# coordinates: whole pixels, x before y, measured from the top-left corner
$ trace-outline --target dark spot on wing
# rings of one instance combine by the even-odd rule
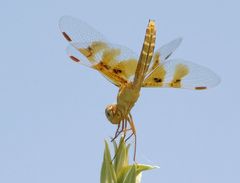
[[[63,35],[67,41],[71,42],[72,41],[70,37],[64,32],[62,32]]]
[[[172,54],[171,52],[170,54],[165,57],[165,60],[169,58]]]
[[[195,87],[196,90],[203,90],[208,88],[204,86],[198,86],[200,87]]]
[[[162,82],[162,79],[160,78],[153,78],[154,81],[158,83]]]
[[[103,63],[104,62],[99,62],[100,66],[103,67],[108,70],[110,69],[110,65],[109,67],[108,65]]]
[[[76,62],[80,62],[81,61],[77,58],[73,56],[70,56],[71,59]]]
[[[177,79],[173,82],[176,83],[182,82],[181,81],[181,79]]]
[[[181,86],[181,79],[175,79],[177,80],[173,80],[170,84],[170,87],[176,88],[180,88]]]
[[[93,54],[93,48],[90,46],[88,46],[87,49],[89,51],[89,55],[87,55],[87,57],[91,57]]]
[[[116,69],[113,69],[113,72],[116,74],[122,73],[122,70],[118,69],[114,68]]]

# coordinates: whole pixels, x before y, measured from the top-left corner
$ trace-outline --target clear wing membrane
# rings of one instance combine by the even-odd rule
[[[162,46],[157,50],[156,49],[156,53],[160,53],[160,59],[162,62],[169,58],[177,48],[178,48],[182,41],[182,38],[178,38]]]
[[[105,37],[97,31],[92,27],[86,23],[76,18],[74,18],[70,16],[64,16],[60,19],[59,23],[59,27],[63,35],[67,41],[72,42],[88,42],[99,41],[103,41],[107,42]]]

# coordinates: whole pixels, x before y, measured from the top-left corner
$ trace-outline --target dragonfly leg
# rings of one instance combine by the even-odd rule
[[[133,116],[129,113],[128,121],[131,127],[132,133],[126,140],[128,140],[133,134],[134,136],[134,156],[133,160],[136,161],[136,155],[137,141],[136,130],[132,117]]]
[[[126,143],[134,134],[135,133],[130,133],[132,134],[128,136],[125,140]]]
[[[115,138],[119,133],[120,123],[119,123],[115,133]]]
[[[125,124],[124,124],[124,120],[122,121],[118,124],[117,130],[116,129],[115,136],[111,140],[111,142],[114,141],[124,131],[124,126]],[[122,127],[121,130],[119,131],[120,128],[120,125]],[[121,125],[122,125],[122,126]]]
[[[127,128],[128,121],[125,119],[124,121],[123,134],[123,139],[125,139],[127,131],[128,131]]]
[[[123,136],[120,141],[119,148],[121,145],[121,143],[123,143],[125,139],[127,130],[128,130],[127,127],[127,123],[129,122],[125,119],[121,121],[122,125],[122,129],[119,131],[118,131],[120,127],[120,123],[119,126],[116,133],[115,132],[115,137],[110,141],[114,141],[122,132],[123,134]],[[118,148],[117,151],[116,151],[114,156],[112,160],[113,162],[116,157],[119,151],[118,152]]]

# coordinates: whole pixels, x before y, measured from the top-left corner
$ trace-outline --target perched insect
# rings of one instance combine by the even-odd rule
[[[139,57],[134,54],[129,48],[108,42],[101,34],[85,23],[75,18],[67,16],[65,16],[60,19],[59,26],[62,33],[65,38],[71,44],[67,49],[68,56],[74,61],[89,67],[98,71],[110,81],[119,88],[116,104],[107,105],[105,112],[106,116],[111,123],[118,125],[114,139],[123,133],[125,138],[127,130],[131,130],[131,134],[127,139],[134,135],[135,139],[134,161],[136,156],[136,131],[132,117],[130,112],[137,100],[140,94],[141,87],[175,88],[191,89],[196,90],[203,90],[217,85],[220,81],[219,77],[210,70],[202,66],[186,61],[178,59],[168,59],[171,55],[181,43],[182,39],[180,38],[174,40],[158,49],[154,52],[156,36],[156,30],[154,20],[149,20],[142,49]],[[127,129],[128,124],[130,125],[130,129]]]

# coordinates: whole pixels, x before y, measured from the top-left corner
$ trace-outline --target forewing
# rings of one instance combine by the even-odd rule
[[[137,63],[136,55],[129,49],[119,45],[108,43],[98,42],[99,46],[93,47],[91,43],[73,43],[67,50],[69,57],[74,61],[82,64],[92,68],[98,71],[114,84],[118,86],[127,83],[134,74],[136,69]]]
[[[74,61],[97,70],[102,74],[109,80],[118,86],[127,82],[131,76],[135,73],[137,62],[136,55],[129,49],[120,45],[112,44],[107,41],[103,35],[87,24],[80,20],[69,16],[65,16],[60,19],[59,26],[62,33],[66,40],[72,45],[68,47],[67,52],[70,58]]]
[[[156,67],[145,79],[143,85],[143,87],[159,87],[176,88],[191,89],[200,90],[210,88],[216,86],[220,81],[220,79],[214,72],[207,68],[203,66],[187,61],[179,59],[170,59],[172,60],[167,60]]]

